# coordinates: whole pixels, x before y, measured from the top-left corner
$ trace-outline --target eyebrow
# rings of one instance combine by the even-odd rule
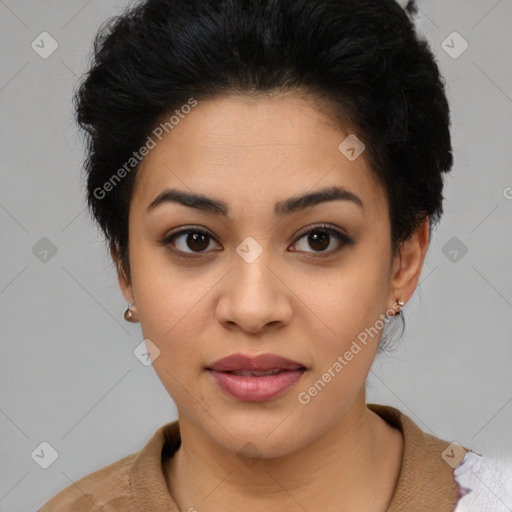
[[[321,203],[338,200],[351,202],[364,209],[364,205],[359,196],[340,186],[330,186],[315,191],[292,197],[275,203],[274,208],[274,212],[276,216],[280,217],[303,210],[317,205]],[[146,207],[148,212],[165,203],[175,203],[217,215],[227,217],[229,214],[229,206],[223,201],[203,195],[184,191],[176,189],[165,189]]]

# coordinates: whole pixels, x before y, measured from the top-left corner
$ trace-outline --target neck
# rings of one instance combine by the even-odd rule
[[[297,511],[302,507],[307,510],[330,510],[368,512],[386,510],[396,485],[401,464],[403,438],[401,433],[390,426],[381,418],[366,407],[363,394],[362,400],[357,400],[342,418],[322,436],[300,449],[281,457],[256,459],[251,464],[242,462],[239,457],[213,441],[184,418],[179,418],[182,443],[175,455],[166,461],[165,468],[167,483],[170,492],[182,512],[196,509],[205,512],[222,510],[228,512],[241,510],[250,511]]]

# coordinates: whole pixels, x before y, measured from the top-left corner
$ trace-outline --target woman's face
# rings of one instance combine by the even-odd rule
[[[398,297],[406,301],[415,288],[415,281],[399,290],[391,255],[390,228],[386,197],[368,167],[364,152],[354,160],[350,149],[338,147],[350,133],[338,130],[305,98],[295,95],[260,98],[232,95],[199,102],[145,157],[139,168],[129,216],[129,252],[132,282],[119,281],[126,299],[134,302],[143,333],[160,351],[152,365],[177,406],[181,420],[228,450],[239,450],[250,442],[262,456],[280,456],[307,445],[337,425],[364,402],[364,384],[380,340],[384,317]],[[273,363],[280,376],[237,375],[211,369],[218,360],[234,354],[248,355],[275,354],[296,363],[305,370]],[[179,193],[201,195],[209,200],[195,201],[196,208],[170,199],[148,208],[159,195],[170,188]],[[339,199],[302,201],[296,199],[332,187],[340,188]]]

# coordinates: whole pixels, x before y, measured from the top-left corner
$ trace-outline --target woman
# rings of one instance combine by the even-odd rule
[[[112,21],[97,36],[94,62],[76,94],[77,121],[88,135],[88,205],[109,242],[123,295],[128,303],[125,320],[141,324],[149,361],[177,406],[179,419],[161,427],[141,450],[79,480],[49,500],[39,512],[74,511],[316,511],[460,511],[468,489],[467,476],[482,458],[468,449],[425,433],[397,408],[365,403],[365,381],[372,364],[417,286],[433,229],[442,214],[443,175],[452,168],[449,111],[442,78],[427,43],[417,38],[411,18],[415,11],[411,1],[404,10],[393,0],[147,0]]]

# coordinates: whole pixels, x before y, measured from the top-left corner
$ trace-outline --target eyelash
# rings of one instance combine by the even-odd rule
[[[313,253],[315,258],[320,258],[327,257],[339,252],[345,246],[353,244],[353,240],[343,233],[325,224],[319,224],[321,225],[316,225],[304,232],[300,233],[293,243],[294,244],[307,235],[315,231],[326,232],[334,237],[337,241],[341,242],[342,245],[336,249],[328,252],[321,252]],[[158,242],[164,246],[169,246],[170,250],[174,252],[178,257],[192,259],[197,259],[203,254],[207,254],[205,251],[193,253],[189,253],[170,247],[171,243],[177,238],[182,235],[192,233],[200,233],[212,239],[218,244],[217,240],[208,232],[198,226],[191,226],[189,228],[173,233]]]

